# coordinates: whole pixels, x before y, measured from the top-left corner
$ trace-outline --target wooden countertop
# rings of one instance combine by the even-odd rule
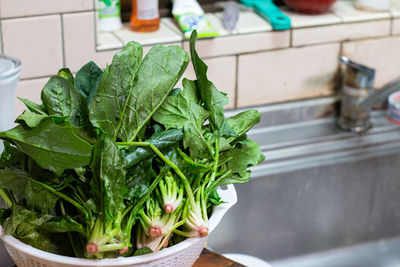
[[[192,267],[229,267],[244,267],[244,265],[238,263],[226,258],[221,255],[211,251],[207,249],[204,249],[201,254],[199,258]]]

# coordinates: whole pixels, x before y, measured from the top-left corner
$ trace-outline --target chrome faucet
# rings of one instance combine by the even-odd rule
[[[354,62],[345,57],[340,57],[340,62],[344,65],[345,69],[343,79],[341,98],[341,103],[340,114],[338,122],[339,127],[347,131],[359,133],[364,133],[373,126],[370,119],[370,110],[373,106],[386,100],[389,95],[394,92],[400,90],[400,78],[393,81],[387,84],[378,90],[373,90],[373,86],[375,77],[375,70],[371,68]]]

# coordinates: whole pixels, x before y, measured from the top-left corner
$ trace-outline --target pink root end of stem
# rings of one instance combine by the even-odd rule
[[[125,247],[121,249],[120,248],[119,252],[122,256],[124,254],[128,251],[128,247]]]
[[[164,244],[163,246],[164,248],[168,247],[169,241],[167,240]]]
[[[153,238],[157,238],[161,236],[162,232],[160,228],[160,227],[155,226],[151,226],[149,230],[149,236]]]
[[[174,208],[172,204],[165,204],[164,209],[165,207],[165,212],[168,213],[172,213],[174,210]]]
[[[198,228],[198,233],[199,237],[203,237],[208,236],[209,230],[207,227],[202,227],[202,226]]]
[[[87,252],[90,254],[94,254],[96,253],[98,249],[97,244],[93,243],[88,243],[86,247]]]

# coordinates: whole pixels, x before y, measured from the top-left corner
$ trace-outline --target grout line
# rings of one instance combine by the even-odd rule
[[[174,27],[172,27],[168,24],[170,23],[163,23],[161,19],[160,20],[160,25],[161,23],[173,32],[179,35],[181,35],[179,36],[183,38],[181,39],[184,39],[184,33],[180,30],[178,30]],[[173,19],[175,22],[175,18],[173,18]],[[179,27],[178,25],[175,26]],[[174,23],[174,22],[170,22],[173,23]],[[172,18],[170,19],[172,20]]]
[[[348,38],[341,40],[329,41],[317,43],[304,44],[300,45],[296,45],[291,48],[301,48],[313,46],[323,45],[336,43],[341,42],[345,42],[343,41],[350,42],[355,42],[372,40],[381,39],[387,38],[392,36],[389,34],[385,35],[373,36],[367,37],[363,37],[352,39],[348,39]]]
[[[4,20],[21,19],[23,19],[35,17],[48,16],[52,15],[67,14],[75,14],[87,12],[93,12],[93,9],[84,9],[86,10],[72,11],[60,12],[46,13],[40,14],[26,15],[22,16],[6,17],[2,19]]]
[[[234,108],[237,108],[238,106],[238,95],[239,97],[238,91],[239,93],[238,86],[239,69],[239,57],[237,54],[235,61],[236,59],[236,64],[235,69],[236,67],[235,74],[235,83],[234,98],[235,96],[234,103]]]
[[[378,18],[367,20],[361,20],[344,22],[325,24],[319,24],[307,26],[295,27],[291,27],[294,29],[306,29],[319,28],[333,26],[341,25],[354,24],[358,24],[372,22],[386,21],[390,21],[392,19],[389,17],[385,18]]]
[[[97,50],[98,44],[98,38],[99,30],[98,32],[97,22],[98,14],[96,10],[95,10],[93,14],[94,26],[94,49],[95,53],[98,52]]]
[[[62,55],[63,65],[64,69],[66,67],[66,63],[65,48],[65,41],[64,24],[64,19],[62,14],[60,14],[61,31],[62,50]]]
[[[44,76],[32,77],[26,78],[22,78],[18,81],[32,81],[40,79],[48,79],[52,77],[52,75],[48,75]]]
[[[110,51],[117,51],[126,46],[125,45],[125,44],[122,40],[122,46],[116,47],[114,48],[98,49],[96,44],[96,48],[95,52],[98,53]],[[175,45],[179,43],[180,45],[181,41],[176,41],[174,42],[159,42],[152,44],[141,45],[143,48],[155,46],[153,45]],[[182,47],[183,49],[183,45],[182,43]],[[120,42],[120,39],[119,40]]]
[[[117,40],[121,42],[123,48],[125,45],[125,41],[123,41],[114,31],[110,33],[117,39]]]
[[[389,34],[391,36],[393,36],[394,24],[394,19],[392,16],[391,20]]]
[[[0,21],[0,41],[1,49],[0,53],[3,55],[4,55],[4,43],[3,28],[3,24],[1,20]]]
[[[289,41],[289,47],[293,47],[293,38],[294,34],[292,33],[294,33],[294,29],[292,28],[290,28]]]

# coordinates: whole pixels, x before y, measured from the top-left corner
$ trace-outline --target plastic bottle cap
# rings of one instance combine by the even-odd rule
[[[17,59],[12,57],[4,56],[0,56],[0,79],[5,79],[20,73],[21,68],[21,62]]]

